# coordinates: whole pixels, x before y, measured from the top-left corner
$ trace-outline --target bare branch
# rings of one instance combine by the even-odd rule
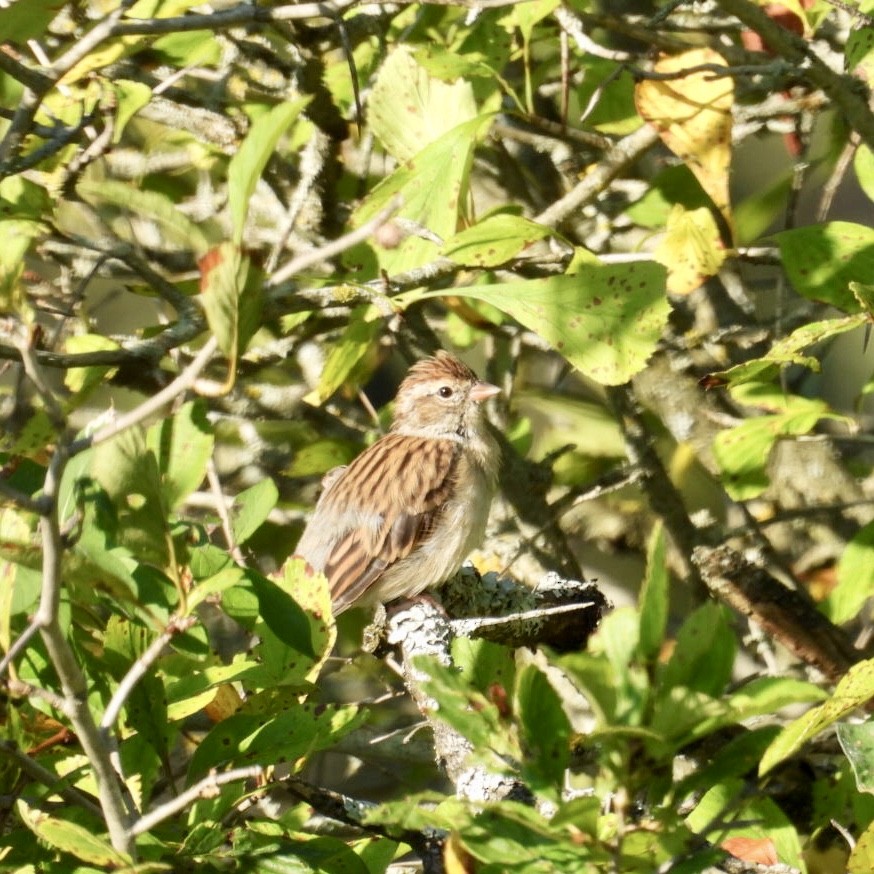
[[[585,176],[573,189],[538,215],[535,221],[554,228],[569,215],[593,200],[605,190],[612,180],[653,146],[658,140],[658,134],[654,127],[645,124],[615,144],[602,158],[590,173]]]

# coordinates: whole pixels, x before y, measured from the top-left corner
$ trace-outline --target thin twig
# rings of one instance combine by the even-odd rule
[[[6,653],[0,661],[0,677],[3,676],[11,664],[28,643],[40,630],[40,624],[35,617],[25,629],[11,645]]]
[[[262,765],[255,765],[219,773],[213,772],[171,800],[157,807],[137,820],[129,829],[128,833],[131,839],[150,830],[161,822],[184,810],[195,801],[201,798],[215,797],[220,787],[228,783],[259,778],[264,772]]]
[[[196,623],[196,617],[172,617],[164,630],[135,661],[120,682],[104,712],[100,725],[101,729],[105,731],[111,728],[116,721],[122,708],[136,685],[160,656],[169,642],[176,634],[186,631]]]
[[[261,6],[244,3],[208,14],[191,14],[165,18],[124,21],[113,29],[114,35],[154,34],[184,32],[195,30],[206,30],[215,31],[243,24],[307,19],[319,17],[331,17],[355,4],[359,0],[335,0],[335,2],[318,2],[283,5],[273,7]]]
[[[214,458],[210,457],[207,464],[207,480],[215,501],[215,508],[221,522],[222,528],[229,553],[236,563],[242,566],[245,562],[243,554],[235,540],[227,499],[224,494],[215,464]]]
[[[68,717],[88,759],[96,780],[101,807],[112,845],[117,851],[132,854],[136,848],[128,833],[128,815],[118,776],[113,767],[108,750],[87,703],[88,685],[71,646],[60,625],[59,614],[62,574],[61,568],[63,548],[58,516],[58,495],[62,476],[69,456],[62,443],[56,450],[49,465],[42,490],[53,509],[40,519],[43,555],[42,590],[36,617],[49,659],[59,679]]]
[[[170,384],[135,408],[93,434],[77,440],[70,446],[69,451],[71,457],[101,443],[105,442],[131,427],[142,422],[159,411],[162,407],[176,398],[193,385],[200,373],[208,363],[218,348],[217,338],[212,335],[192,361]]]
[[[18,767],[32,779],[42,784],[68,802],[84,809],[102,820],[102,811],[93,798],[87,795],[74,787],[61,785],[65,779],[45,768],[21,750],[12,740],[0,740],[0,751],[10,758],[14,760]]]
[[[569,215],[600,195],[620,173],[652,147],[658,140],[658,134],[654,128],[648,125],[644,125],[615,144],[589,173],[569,192],[542,212],[535,220],[540,223],[550,227],[555,227]]]
[[[293,259],[275,272],[268,284],[269,289],[289,279],[312,265],[324,262],[330,258],[342,253],[361,242],[366,240],[395,214],[401,205],[400,199],[395,198],[369,221],[337,239],[309,252],[305,252]]]

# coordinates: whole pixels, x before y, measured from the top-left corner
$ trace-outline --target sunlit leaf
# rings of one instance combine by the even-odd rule
[[[256,290],[247,290],[246,282],[249,269],[248,259],[243,258],[240,247],[228,241],[210,250],[199,262],[201,299],[209,326],[219,343],[219,347],[229,358],[229,382],[233,379],[239,355],[244,351],[256,324],[261,305],[260,296]]]
[[[776,237],[784,267],[796,291],[807,298],[827,302],[849,313],[858,313],[859,305],[849,288],[850,282],[870,283],[874,272],[874,229],[860,224],[837,221],[824,224],[801,227],[781,232]]]
[[[646,574],[639,598],[640,628],[639,651],[645,660],[654,660],[658,655],[664,640],[668,614],[669,578],[666,562],[666,544],[664,531],[661,525],[656,524],[648,541]]]
[[[376,338],[383,329],[384,323],[375,307],[359,307],[351,313],[349,323],[341,336],[331,347],[320,377],[318,386],[306,395],[304,400],[315,405],[323,403],[327,400],[342,386],[352,379],[358,366],[364,359]]]
[[[381,66],[368,101],[368,119],[373,132],[390,154],[401,161],[410,159],[428,145],[456,126],[472,119],[478,114],[471,85],[460,78],[451,84],[431,75],[415,61],[412,48],[401,46],[393,51]]]
[[[115,91],[118,103],[115,129],[113,135],[113,143],[121,142],[125,128],[132,117],[150,101],[152,96],[152,89],[144,83],[122,79],[115,79],[112,84]]]
[[[405,235],[394,247],[377,249],[380,267],[392,273],[422,266],[435,258],[440,245],[457,231],[459,218],[464,212],[474,148],[482,130],[492,121],[492,116],[480,116],[456,126],[428,145],[403,164],[373,190],[355,213],[354,222],[357,226],[367,221],[400,196],[402,203],[397,215],[435,236],[438,242],[419,236],[414,229],[403,230]]]
[[[667,287],[670,293],[680,295],[687,294],[701,286],[706,279],[717,274],[727,255],[711,210],[707,206],[688,211],[676,204],[668,217],[665,236],[654,252],[655,259],[666,267],[668,272]]]
[[[852,666],[838,683],[831,697],[824,703],[812,708],[803,715],[785,726],[769,747],[760,763],[759,772],[762,776],[796,752],[805,744],[821,732],[874,697],[874,660],[865,660]]]
[[[740,424],[717,434],[713,445],[714,455],[724,475],[723,483],[728,493],[737,500],[747,500],[760,494],[768,486],[767,463],[772,449],[778,438],[806,434],[823,418],[840,419],[823,401],[786,395],[769,386],[752,383],[737,387],[734,394],[740,402],[758,406],[775,411],[747,419]]]
[[[212,453],[214,440],[212,427],[207,418],[205,405],[200,402],[190,402],[185,404],[171,416],[163,419],[147,432],[147,444],[157,458],[161,479],[162,491],[167,508],[173,509],[180,505],[202,482],[206,474],[207,463]]]
[[[245,543],[257,530],[267,518],[276,505],[279,495],[275,484],[272,479],[266,478],[235,496],[231,514],[231,520],[235,539],[237,543]]]
[[[846,871],[850,874],[869,874],[874,868],[874,823],[871,823],[857,839],[849,858],[846,863]]]
[[[837,566],[837,585],[829,594],[822,605],[822,609],[834,623],[841,624],[856,617],[868,598],[874,595],[874,522],[870,522],[857,531],[844,549]]]
[[[863,723],[847,723],[839,724],[836,728],[837,737],[843,751],[851,765],[856,781],[856,785],[860,792],[874,793],[874,723],[870,719]]]
[[[505,263],[520,253],[531,244],[554,234],[553,230],[521,217],[508,214],[499,214],[490,216],[457,234],[445,241],[440,253],[457,263],[479,267],[494,267]]]
[[[550,343],[573,365],[586,375],[602,384],[613,385],[624,383],[642,369],[654,351],[668,317],[670,306],[665,293],[665,269],[653,262],[642,261],[615,265],[582,265],[576,274],[492,285],[466,286],[453,289],[453,294],[470,297],[490,303],[512,317]],[[395,300],[409,302],[426,297],[440,296],[446,292],[431,292],[398,296]]]
[[[681,74],[674,78],[663,80],[645,79],[638,83],[635,94],[638,111],[643,118],[655,126],[667,147],[689,166],[731,228],[732,224],[729,190],[729,173],[731,157],[732,107],[734,96],[733,79],[729,76],[716,76],[710,72],[694,72],[682,76],[684,70],[706,64],[726,66],[726,60],[712,48],[695,48],[677,55],[661,57],[652,68],[655,74]]]
[[[791,365],[805,366],[817,373],[820,368],[819,358],[809,355],[803,354],[803,350],[814,344],[862,326],[866,323],[867,317],[863,315],[855,315],[842,318],[819,321],[803,325],[787,336],[775,342],[762,357],[753,359],[723,371],[712,374],[711,378],[718,382],[733,385],[750,382],[765,382],[776,378],[782,368]]]

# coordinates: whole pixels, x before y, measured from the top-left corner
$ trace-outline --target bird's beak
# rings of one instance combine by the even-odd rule
[[[478,403],[482,402],[500,393],[500,389],[495,385],[482,381],[478,381],[472,388],[469,395],[470,399]]]

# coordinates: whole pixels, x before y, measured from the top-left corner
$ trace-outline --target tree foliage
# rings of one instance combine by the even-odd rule
[[[867,872],[874,867],[871,733],[865,709],[874,692],[865,634],[874,587],[867,361],[874,296],[874,231],[864,222],[874,198],[873,5],[804,0],[776,8],[741,0],[632,6],[573,2],[198,4],[183,0],[13,0],[0,4],[0,349],[4,365],[0,492],[0,682],[4,696],[0,766],[1,870],[212,869],[381,873],[410,850],[426,871],[691,871],[775,862],[800,870]],[[500,574],[541,587],[547,570],[571,580],[618,557],[635,569],[601,580],[623,599],[588,640],[532,649],[462,636],[425,657],[401,642],[405,686],[428,719],[442,761],[409,730],[415,717],[394,699],[401,683],[378,658],[359,653],[360,617],[334,624],[325,583],[292,554],[322,475],[352,457],[385,426],[400,365],[441,346],[463,351],[506,390],[496,416],[505,452],[503,484],[479,563],[491,598],[507,596]]]

